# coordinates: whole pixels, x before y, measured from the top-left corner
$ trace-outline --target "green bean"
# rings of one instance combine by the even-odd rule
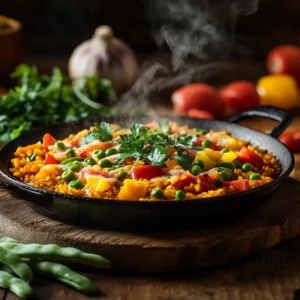
[[[91,294],[96,292],[96,288],[90,279],[84,276],[75,272],[66,266],[61,264],[45,261],[30,262],[30,264],[35,272],[36,271],[39,275],[54,278],[78,290],[87,294]]]
[[[17,296],[22,298],[26,298],[30,296],[32,294],[32,290],[30,286],[24,281],[20,279],[15,277],[8,273],[4,271],[0,271],[0,287],[6,289],[7,289],[13,293]]]
[[[5,236],[1,234],[0,235],[0,243],[7,242],[17,243],[17,241],[11,238]]]
[[[18,276],[26,281],[31,281],[33,276],[31,268],[25,263],[23,262],[19,256],[15,253],[10,252],[9,249],[4,249],[3,245],[9,244],[14,245],[19,245],[15,243],[1,243],[0,250],[0,262],[9,266]]]
[[[85,158],[79,157],[73,157],[66,159],[61,162],[60,165],[65,165],[71,162],[76,161],[84,161]]]
[[[14,276],[16,276],[16,274],[8,265],[0,263],[0,270],[2,270]]]
[[[53,260],[62,260],[62,261],[90,266],[103,268],[107,268],[110,266],[111,262],[103,257],[95,254],[92,254],[81,251],[79,249],[68,247],[60,247],[54,244],[43,245],[37,244],[28,244],[12,243],[6,242],[8,243],[2,243],[1,247],[18,255],[23,258],[31,258]]]

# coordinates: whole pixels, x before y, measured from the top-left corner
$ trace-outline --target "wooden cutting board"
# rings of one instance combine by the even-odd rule
[[[24,243],[54,243],[64,246],[74,246],[86,251],[102,254],[113,262],[113,270],[141,272],[153,272],[194,269],[222,264],[253,253],[264,250],[284,241],[300,235],[300,182],[289,177],[273,197],[261,207],[247,216],[227,226],[205,229],[199,229],[143,234],[106,231],[75,226],[47,218],[37,213],[22,200],[13,198],[7,191],[0,190],[0,232],[17,240]]]

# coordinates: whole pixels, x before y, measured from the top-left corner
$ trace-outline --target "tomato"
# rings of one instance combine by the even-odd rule
[[[235,81],[223,87],[220,91],[221,97],[227,106],[233,110],[237,112],[241,112],[252,108],[260,104],[260,98],[258,94],[256,89],[256,85],[249,81]]]
[[[186,186],[188,186],[192,183],[195,183],[196,181],[196,177],[195,177],[188,171],[180,175],[178,179],[173,183],[174,188],[178,190],[184,190],[182,189]]]
[[[238,154],[238,159],[242,162],[246,163],[247,162],[259,167],[263,165],[263,159],[255,153],[246,147],[242,147]]]
[[[260,105],[271,105],[285,109],[292,109],[298,106],[299,94],[297,83],[293,77],[289,75],[283,75],[277,74],[279,75],[270,75],[260,78],[257,84],[257,90],[261,100]]]
[[[223,183],[225,187],[233,187],[235,191],[243,191],[249,189],[249,180],[245,179],[242,179],[242,180],[226,181]]]
[[[206,192],[210,190],[214,190],[218,188],[214,185],[214,184],[212,180],[209,176],[208,174],[203,174],[205,175],[199,175],[200,180],[201,192]]]
[[[274,74],[287,74],[293,76],[297,82],[300,86],[300,48],[296,46],[292,45],[281,45],[276,47],[270,51],[267,57],[266,67],[269,73]]]
[[[46,148],[48,148],[48,146],[53,145],[56,141],[56,140],[51,134],[47,133],[43,136],[43,146]]]
[[[224,108],[224,104],[219,94],[218,90],[211,86],[206,84],[199,83],[195,83],[180,88],[173,92],[171,97],[174,109],[177,113],[182,114],[187,114],[190,109],[197,109],[206,111],[212,114],[213,116],[218,117],[222,116]]]
[[[188,116],[193,118],[208,119],[214,119],[214,116],[210,113],[207,111],[202,110],[193,108],[193,109],[188,110],[187,114]]]
[[[141,178],[146,179],[150,179],[156,177],[162,176],[163,175],[163,171],[162,167],[158,166],[148,165],[144,165],[146,166],[137,166],[133,168],[133,170],[132,175],[133,179],[137,179],[137,180]]]
[[[295,152],[300,152],[300,129],[293,129],[295,130],[290,130],[283,133],[278,139],[288,147],[290,151]]]
[[[53,164],[57,164],[61,162],[57,160],[53,157],[53,156],[47,153],[44,161],[44,165]]]

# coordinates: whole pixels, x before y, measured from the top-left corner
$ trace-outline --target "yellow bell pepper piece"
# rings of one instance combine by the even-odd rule
[[[238,156],[238,154],[234,152],[230,151],[228,152],[223,154],[222,159],[223,162],[231,162],[235,160]]]
[[[212,168],[218,163],[215,161],[210,159],[206,153],[205,151],[201,151],[197,153],[195,160],[202,160],[204,162],[204,166],[203,170],[207,170]]]
[[[178,167],[180,166],[177,160],[176,159],[173,159],[169,160],[165,163],[167,167],[167,168],[172,169],[176,168],[174,167]]]
[[[260,97],[261,101],[260,105],[271,105],[279,107],[285,109],[290,109],[295,108],[298,104],[299,96],[299,92],[297,86],[297,82],[292,76],[283,74],[278,74],[274,75],[265,76],[260,79],[257,84],[257,91]]]
[[[222,153],[218,152],[220,151],[215,151],[209,148],[205,148],[204,150],[206,154],[209,158],[210,159],[214,161],[219,161],[222,156]]]
[[[118,195],[118,199],[123,200],[138,200],[146,196],[148,185],[149,184],[143,181],[137,181],[132,179],[128,179],[124,181],[124,184],[121,189]]]
[[[91,189],[97,192],[103,192],[108,190],[112,187],[111,186],[104,178],[94,177],[90,177],[87,179],[86,188]]]

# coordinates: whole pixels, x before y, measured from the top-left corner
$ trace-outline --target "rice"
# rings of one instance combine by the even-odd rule
[[[208,161],[213,162],[214,166],[196,176],[191,174],[191,170],[184,170],[181,165],[176,163],[161,176],[157,176],[150,179],[146,178],[134,179],[132,174],[134,168],[148,164],[143,160],[126,159],[123,163],[124,165],[114,172],[108,168],[99,166],[99,160],[95,156],[95,151],[100,149],[92,149],[86,157],[95,159],[97,164],[92,166],[82,164],[81,170],[73,172],[76,176],[76,180],[82,182],[83,188],[73,188],[63,177],[66,168],[61,165],[61,157],[65,158],[66,151],[54,149],[53,145],[46,146],[40,141],[35,144],[17,148],[11,161],[10,173],[21,181],[34,187],[69,195],[106,199],[136,200],[144,201],[165,199],[170,200],[176,199],[176,191],[182,190],[187,200],[215,197],[239,191],[233,183],[238,181],[245,184],[250,189],[270,182],[280,175],[281,169],[280,164],[274,155],[266,151],[254,147],[248,142],[236,139],[228,133],[209,131],[206,138],[214,143],[215,147],[212,151],[196,150],[194,162],[199,155],[208,155]],[[244,146],[262,160],[262,164],[252,165],[252,169],[245,173],[239,166],[233,170],[231,179],[225,187],[225,181],[220,188],[216,185],[211,188],[206,188],[205,184],[214,184],[214,180],[210,171],[216,168],[224,155],[220,150],[225,144],[230,152],[238,154]],[[133,195],[120,197],[121,191],[129,180],[137,181],[145,188],[143,194],[136,194],[136,199]],[[62,140],[69,149],[75,149],[75,158],[79,158],[83,150],[80,142],[82,137],[88,133],[86,129],[74,135],[77,143],[75,147],[71,136]],[[172,123],[172,129],[177,128],[177,132],[195,134],[191,128]],[[157,188],[163,190],[163,196],[158,198],[152,195],[152,191]],[[129,130],[116,130],[113,135],[114,140]],[[55,157],[56,163],[46,164],[47,156]],[[118,178],[121,171],[127,172],[127,178],[123,181]],[[260,174],[258,179],[250,180],[250,176],[254,173]],[[131,187],[126,193],[136,193],[135,188]],[[34,159],[29,158],[34,154]],[[101,142],[99,147],[104,145]],[[113,148],[113,143],[109,146]]]

